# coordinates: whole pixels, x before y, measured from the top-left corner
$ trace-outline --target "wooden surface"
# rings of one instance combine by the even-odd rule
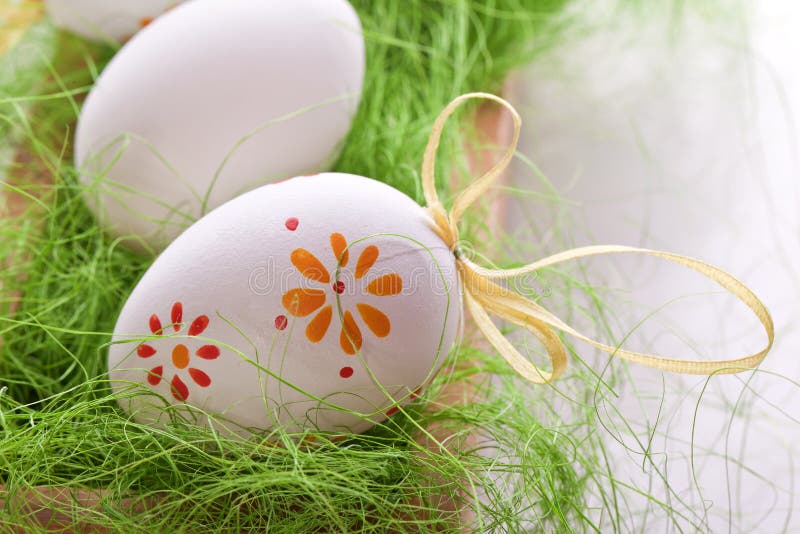
[[[15,45],[30,25],[41,19],[43,15],[43,8],[40,0],[25,0],[17,2],[10,0],[0,0],[0,56]]]

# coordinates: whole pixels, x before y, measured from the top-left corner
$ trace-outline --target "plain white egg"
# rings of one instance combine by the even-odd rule
[[[126,241],[131,247],[161,249],[202,214],[240,194],[272,181],[327,170],[336,158],[358,106],[364,74],[364,43],[358,16],[346,0],[225,0],[195,0],[181,5],[156,20],[124,46],[105,69],[87,99],[78,122],[75,146],[76,165],[87,188],[86,199],[104,227],[115,236],[134,237]]]
[[[56,25],[90,39],[105,41],[125,41],[160,15],[182,2],[184,0],[45,0],[47,11]]]
[[[170,406],[205,423],[205,412],[228,420],[228,433],[239,434],[281,426],[287,430],[363,431],[392,413],[394,404],[410,401],[434,374],[458,336],[462,318],[460,287],[453,254],[433,230],[427,212],[406,195],[378,181],[353,175],[330,173],[296,178],[251,191],[221,206],[193,225],[165,250],[139,282],[120,314],[109,353],[110,378],[121,405],[140,422],[162,424]],[[138,395],[121,394],[133,386]]]

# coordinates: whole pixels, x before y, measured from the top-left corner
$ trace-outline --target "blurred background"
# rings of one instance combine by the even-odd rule
[[[597,415],[620,489],[618,509],[630,511],[629,531],[677,531],[698,524],[714,532],[800,532],[800,500],[796,488],[800,465],[800,328],[800,144],[797,130],[800,108],[800,3],[792,0],[757,0],[742,2],[649,2],[633,7],[609,1],[586,1],[573,4],[574,23],[566,42],[517,75],[508,89],[525,122],[520,152],[533,160],[560,200],[551,203],[541,197],[515,197],[507,215],[507,228],[542,245],[542,255],[559,251],[564,244],[623,244],[667,250],[703,259],[736,275],[759,295],[772,312],[777,331],[776,346],[758,372],[711,378],[677,376],[631,366]],[[602,325],[578,315],[571,320],[602,339],[625,340],[625,347],[690,358],[734,358],[758,351],[765,341],[758,324],[746,308],[697,275],[649,258],[617,258],[584,261],[587,282],[600,286],[610,322]],[[542,182],[521,162],[513,178],[515,188],[542,191]],[[567,305],[550,298],[549,308],[567,313]],[[577,352],[591,360],[592,349],[578,343]],[[625,484],[651,492],[649,498],[629,490]],[[675,512],[666,514],[654,499],[664,502]],[[600,370],[608,357],[597,357]]]

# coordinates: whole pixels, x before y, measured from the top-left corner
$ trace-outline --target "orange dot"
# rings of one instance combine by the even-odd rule
[[[188,348],[184,344],[179,344],[174,347],[172,354],[172,360],[175,367],[179,369],[183,369],[188,366],[190,357]]]

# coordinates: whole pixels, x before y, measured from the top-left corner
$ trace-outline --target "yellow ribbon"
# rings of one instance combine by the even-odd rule
[[[437,233],[455,254],[457,267],[464,290],[465,303],[480,330],[499,353],[521,376],[534,383],[546,383],[560,376],[567,367],[567,352],[556,330],[567,333],[607,353],[638,364],[676,373],[703,375],[739,372],[757,367],[774,344],[774,327],[772,318],[764,305],[750,289],[727,272],[698,260],[668,252],[614,245],[582,247],[566,251],[518,268],[510,269],[489,269],[479,266],[463,256],[458,248],[459,240],[458,224],[466,210],[496,182],[513,158],[520,135],[521,119],[511,104],[496,95],[482,93],[469,93],[456,98],[441,113],[435,122],[426,148],[422,169],[423,192]],[[736,359],[705,361],[675,359],[625,350],[596,341],[577,331],[538,304],[491,280],[508,279],[572,260],[594,256],[627,253],[654,256],[689,268],[716,282],[748,306],[760,321],[766,331],[768,342],[765,348],[754,354]],[[435,159],[443,129],[447,120],[459,106],[471,99],[487,99],[500,104],[510,111],[514,124],[513,140],[500,161],[458,195],[448,213],[439,200],[435,185]],[[550,358],[552,370],[548,372],[534,365],[518,351],[492,322],[491,315],[506,320],[531,332],[542,343]]]

